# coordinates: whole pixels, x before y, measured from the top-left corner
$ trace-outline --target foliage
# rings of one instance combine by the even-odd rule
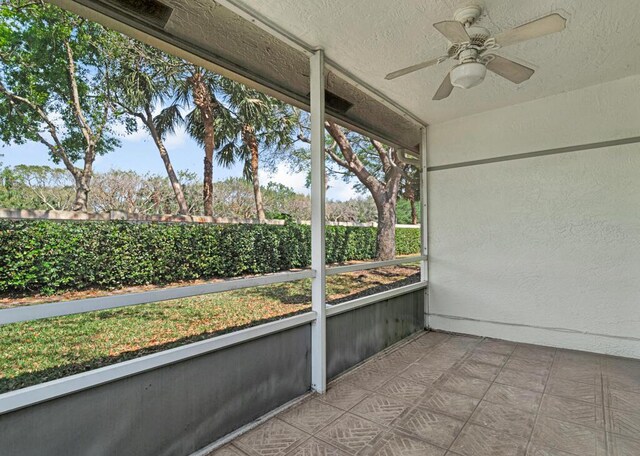
[[[268,273],[310,266],[310,226],[291,223],[283,225],[202,225],[113,222],[84,222],[18,221],[1,220],[0,225],[0,293],[52,293],[58,291],[97,288],[105,289],[148,284],[162,284],[190,280]],[[354,227],[328,226],[326,237],[327,263],[376,258],[376,229],[371,227]],[[417,253],[419,246],[419,230],[398,229],[398,254]]]
[[[112,133],[115,120],[109,98],[111,61],[102,50],[109,46],[111,35],[102,26],[85,20],[52,5],[24,0],[4,1],[0,7],[0,123],[0,142],[7,144],[23,144],[30,141],[45,144],[54,163],[63,163],[74,179],[78,193],[74,205],[74,210],[85,210],[92,175],[92,166],[96,156],[112,151],[119,143]],[[80,161],[84,163],[79,167],[75,165]]]
[[[412,216],[411,207],[411,202],[408,200],[399,198],[397,204],[396,212],[397,224],[413,224]],[[418,219],[418,223],[420,223],[420,219],[421,207],[418,202],[416,205],[416,210]]]
[[[230,167],[238,161],[243,163],[243,174],[244,178],[251,181],[254,177],[251,171],[251,151],[246,136],[246,127],[250,126],[250,133],[254,138],[260,148],[260,161],[270,171],[274,171],[279,158],[293,143],[297,119],[292,108],[288,105],[272,97],[249,88],[243,84],[224,78],[220,78],[220,94],[225,107],[225,115],[220,116],[217,123],[218,162],[225,167]],[[199,137],[195,130],[194,136]]]
[[[310,303],[311,279],[291,282],[141,305],[0,326],[0,389],[1,393],[172,348],[309,310]],[[341,274],[327,278],[327,302],[337,302],[375,293],[416,280],[417,266],[403,266]],[[74,293],[83,298],[88,292]]]
[[[94,212],[120,211],[143,214],[172,214],[178,211],[174,191],[167,177],[151,174],[139,174],[134,171],[112,169],[104,173],[95,173],[92,188],[92,197],[89,202],[89,211]],[[14,167],[0,168],[0,207],[16,209],[68,210],[73,197],[72,181],[63,169],[44,166],[19,165]],[[254,188],[245,179],[230,178],[214,183],[215,200],[214,213],[219,217],[250,219],[255,217]],[[267,219],[309,220],[311,208],[310,198],[280,183],[269,182],[262,190]],[[362,197],[344,201],[326,201],[326,216],[328,221],[365,223],[376,221],[376,209],[372,199]],[[179,171],[177,176],[183,191],[190,213],[196,214],[202,213],[201,183],[196,173]]]
[[[421,232],[419,228],[396,228],[395,232],[396,244],[396,253],[399,255],[414,255],[420,253],[421,239]]]

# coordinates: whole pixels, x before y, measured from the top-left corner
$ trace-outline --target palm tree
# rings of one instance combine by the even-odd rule
[[[193,105],[193,110],[188,113],[185,120],[187,125],[187,129],[191,135],[204,149],[203,198],[204,215],[213,217],[213,161],[216,142],[215,125],[217,116],[221,114],[222,108],[215,95],[221,77],[198,66],[184,61],[181,71],[181,77],[176,87],[176,102],[186,106]]]
[[[140,120],[150,133],[163,162],[177,201],[179,214],[186,215],[189,211],[182,187],[172,164],[164,141],[167,135],[175,132],[175,128],[184,121],[180,111],[180,106],[175,100],[167,105],[167,101],[173,98],[178,74],[182,61],[154,48],[122,35],[122,42],[118,43],[117,72],[113,76],[115,83],[112,95],[114,103],[122,109],[124,114],[129,116],[128,130],[133,131],[137,128],[136,120]],[[160,112],[154,116],[153,111],[159,106],[163,106]]]
[[[259,178],[260,150],[271,152],[288,148],[292,143],[296,124],[292,109],[287,105],[273,98],[249,88],[242,84],[221,77],[219,81],[220,92],[226,108],[216,121],[219,148],[217,161],[228,168],[240,160],[244,164],[243,177],[253,183],[253,188],[257,217],[262,223],[266,218]],[[273,166],[277,157],[272,154],[262,158]]]

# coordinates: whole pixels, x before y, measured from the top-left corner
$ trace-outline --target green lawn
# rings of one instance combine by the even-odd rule
[[[149,304],[42,320],[0,326],[0,393],[47,381],[155,352],[306,311],[310,308],[310,280],[301,281]],[[415,279],[418,268],[413,265],[344,274],[328,278],[327,285],[328,300],[337,302],[402,284]]]

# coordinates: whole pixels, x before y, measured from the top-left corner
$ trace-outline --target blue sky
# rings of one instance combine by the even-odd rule
[[[114,169],[134,170],[141,174],[150,173],[165,175],[165,169],[155,146],[142,127],[138,132],[121,138],[122,144],[119,149],[107,155],[98,157],[93,167],[98,173]],[[165,142],[175,169],[195,172],[202,177],[202,167],[203,153],[200,147],[181,129],[174,134],[168,137]],[[46,149],[43,145],[36,143],[30,143],[22,145],[12,145],[0,147],[0,162],[5,166],[13,166],[21,164],[32,165],[43,165],[56,166],[50,159]],[[275,173],[269,174],[265,172],[261,173],[261,182],[264,186],[270,181],[282,183],[298,192],[308,194],[309,190],[305,186],[306,177],[304,173],[292,173],[285,165],[281,165]],[[330,181],[327,193],[328,199],[341,201],[360,196],[352,189],[351,185],[338,180]],[[214,180],[223,180],[229,177],[240,177],[242,173],[242,165],[237,165],[229,170],[214,163]]]

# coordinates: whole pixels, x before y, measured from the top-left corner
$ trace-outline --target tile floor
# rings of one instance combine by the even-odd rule
[[[211,454],[217,456],[387,455],[462,456],[640,456],[640,361],[489,339],[430,332],[419,336],[383,355],[377,356],[330,384],[326,395],[315,395],[262,424]]]

